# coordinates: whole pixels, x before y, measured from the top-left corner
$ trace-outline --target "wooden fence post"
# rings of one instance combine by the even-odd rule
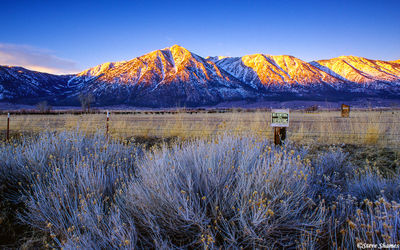
[[[9,134],[10,120],[10,113],[8,113],[7,118],[7,124],[6,139],[7,143],[9,140]]]
[[[107,111],[106,126],[106,138],[108,138],[109,130],[109,111]]]
[[[287,127],[289,127],[289,110],[287,109],[273,109],[271,113],[271,126],[274,127],[274,144],[277,145],[282,145],[282,142],[286,139],[286,135]]]
[[[341,116],[347,118],[349,117],[350,110],[350,106],[348,105],[342,104],[341,107]]]
[[[286,127],[274,127],[274,144],[277,145],[282,145],[282,143],[286,138]]]

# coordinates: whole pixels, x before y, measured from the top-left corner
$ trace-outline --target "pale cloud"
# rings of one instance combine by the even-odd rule
[[[0,43],[0,65],[19,66],[32,70],[49,73],[56,74],[67,74],[76,73],[80,71],[77,66],[76,62],[66,59],[60,58],[54,55],[52,51],[41,49],[26,45],[20,45]]]

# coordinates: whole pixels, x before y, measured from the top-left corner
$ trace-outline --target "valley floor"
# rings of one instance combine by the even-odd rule
[[[338,109],[342,103],[349,105],[354,108],[363,109],[400,108],[400,99],[365,98],[349,101],[339,101],[335,102],[329,101],[318,101],[298,100],[276,101],[264,101],[248,102],[244,101],[224,102],[211,106],[196,107],[191,109],[205,109],[209,110],[216,109],[257,109],[280,108],[288,108],[297,110],[301,109],[305,109],[311,106],[316,105],[323,109]],[[123,105],[115,105],[113,106],[94,106],[94,110],[117,110],[121,111],[126,110],[126,111],[139,110],[178,110],[185,107],[158,108],[138,107]],[[36,105],[28,105],[5,102],[0,102],[0,110],[6,111],[31,110],[35,110],[37,109]],[[75,110],[79,110],[82,108],[78,106],[63,106],[53,105],[52,110],[60,111]]]

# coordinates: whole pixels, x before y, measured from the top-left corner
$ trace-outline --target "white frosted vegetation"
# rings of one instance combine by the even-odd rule
[[[46,133],[35,139],[25,140],[16,144],[1,146],[0,183],[8,187],[4,198],[16,203],[23,202],[23,209],[19,216],[22,223],[27,223],[48,235],[47,245],[74,249],[78,247],[89,248],[221,248],[271,248],[294,247],[315,248],[338,247],[353,248],[357,241],[376,243],[395,243],[400,239],[398,186],[392,187],[398,179],[386,179],[371,172],[358,173],[346,159],[346,155],[340,151],[330,151],[310,160],[307,150],[289,145],[274,148],[268,141],[250,137],[220,136],[212,140],[197,140],[168,145],[146,151],[130,143],[108,140],[101,135],[87,136],[77,133],[50,134]]]

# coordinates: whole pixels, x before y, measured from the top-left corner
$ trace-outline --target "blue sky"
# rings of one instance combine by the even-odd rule
[[[0,34],[0,64],[19,65],[33,69],[55,73],[73,73],[109,61],[128,60],[155,50],[178,44],[201,56],[240,56],[248,54],[261,53],[274,55],[289,54],[306,61],[331,58],[343,55],[361,56],[373,59],[390,60],[400,59],[400,1],[370,0],[358,1],[277,1],[105,1],[9,0],[0,0],[0,19],[2,30]]]

